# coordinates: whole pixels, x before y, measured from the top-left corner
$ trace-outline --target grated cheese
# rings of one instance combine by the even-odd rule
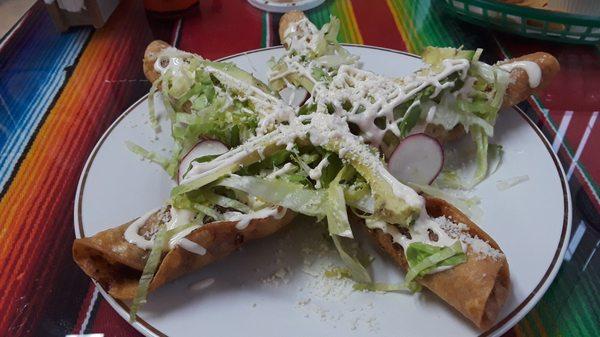
[[[432,219],[438,223],[443,230],[451,237],[455,239],[458,239],[464,244],[471,248],[471,252],[479,259],[488,258],[495,260],[501,259],[504,255],[498,250],[490,246],[489,243],[481,239],[477,236],[471,236],[467,231],[469,227],[465,224],[452,222],[451,220],[445,217],[440,217]]]

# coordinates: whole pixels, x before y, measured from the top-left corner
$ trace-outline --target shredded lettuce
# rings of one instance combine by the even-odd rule
[[[416,242],[409,244],[405,252],[409,268],[408,272],[405,277],[405,286],[412,291],[419,291],[420,285],[415,282],[416,278],[421,277],[431,272],[440,267],[451,267],[466,262],[467,257],[462,248],[460,241],[456,241],[452,246],[446,247],[442,247]]]
[[[327,214],[324,208],[325,192],[317,190],[310,190],[301,185],[277,179],[269,180],[251,176],[242,176],[232,175],[217,182],[217,185],[245,192],[269,203],[281,206],[306,215],[322,218]]]
[[[337,37],[340,27],[340,20],[332,15],[329,22],[324,25],[320,30],[310,36],[310,42],[303,48],[299,49],[293,44],[289,46],[285,56],[278,59],[272,59],[267,63],[270,70],[269,77],[269,87],[275,91],[280,91],[289,84],[299,87],[305,88],[308,92],[312,92],[316,83],[326,83],[330,81],[341,65],[357,63],[358,58],[350,53],[337,42]],[[308,32],[300,32],[303,34],[308,34]],[[309,23],[316,30],[313,24]],[[289,36],[289,38],[294,38],[294,36]]]
[[[351,279],[352,275],[351,270],[347,268],[334,267],[324,272],[325,277],[332,278],[338,278],[336,279],[346,278]]]
[[[421,211],[418,206],[410,204],[396,194],[395,189],[405,189],[407,193],[414,193],[395,179],[387,170],[379,158],[372,153],[368,145],[351,141],[343,137],[328,139],[326,144],[322,144],[322,149],[335,153],[343,152],[352,147],[352,155],[345,155],[342,159],[366,180],[374,197],[374,214],[391,223],[409,226]],[[242,168],[258,162],[284,148],[282,144],[282,138],[289,141],[287,136],[283,135],[281,130],[276,130],[263,136],[254,138],[245,144],[222,155],[201,167],[203,169],[202,173],[184,180],[181,185],[177,186],[172,190],[171,195],[174,196],[196,190],[221,178],[236,172]],[[307,132],[311,125],[302,125]],[[300,135],[300,130],[293,130]],[[200,169],[200,164],[195,167]]]
[[[423,111],[432,106],[436,105],[436,113],[429,123],[443,126],[446,130],[450,130],[460,123],[466,131],[470,132],[477,149],[476,157],[477,169],[471,181],[459,184],[463,187],[472,188],[492,173],[488,168],[488,137],[493,136],[493,128],[499,111],[502,106],[504,96],[509,83],[509,75],[497,67],[478,61],[482,50],[471,51],[451,48],[440,48],[428,47],[423,56],[424,61],[430,65],[431,69],[442,69],[444,59],[450,59],[462,58],[470,61],[467,78],[463,81],[454,79],[458,85],[453,88],[454,92],[447,92],[443,94],[440,102],[429,101],[424,104]]]
[[[359,144],[364,148],[358,149],[352,149],[357,153],[359,152],[366,155],[348,155],[341,158],[344,160],[365,179],[369,186],[374,199],[374,214],[386,221],[408,227],[416,218],[420,212],[420,208],[409,204],[402,198],[397,196],[394,189],[401,186],[393,184],[401,184],[387,170],[382,162],[377,157],[371,158],[364,158],[371,150],[366,144]],[[327,150],[337,153],[342,149],[356,147],[356,144],[347,144],[343,137],[339,139],[335,139],[322,146]]]
[[[207,105],[191,112],[179,112],[175,113],[172,129],[172,135],[175,141],[179,143],[183,151],[187,151],[197,143],[199,139],[207,136],[211,138],[219,140],[229,147],[233,147],[238,145],[253,135],[258,123],[258,117],[253,111],[247,108],[241,103],[236,101],[228,103],[228,99],[220,95],[212,98]]]
[[[194,203],[193,208],[199,212],[204,214],[210,217],[214,220],[216,221],[220,221],[224,220],[224,216],[212,208],[202,204],[195,204]]]
[[[404,114],[399,124],[400,134],[400,138],[403,138],[407,136],[417,123],[421,114],[422,109],[420,100],[417,97],[410,105]]]
[[[174,177],[181,157],[205,137],[218,140],[230,147],[235,147],[255,135],[258,122],[259,114],[250,97],[270,98],[275,105],[276,99],[267,86],[248,73],[229,63],[211,62],[181,51],[169,51],[171,57],[180,59],[177,67],[169,66],[151,88],[149,94],[149,117],[152,127],[158,132],[159,126],[154,104],[155,96],[158,88],[171,123],[171,134],[175,142],[171,158],[157,162]],[[134,147],[129,147],[136,153],[151,159],[152,154]]]
[[[329,234],[332,236],[336,235],[349,238],[353,238],[353,235],[348,218],[346,208],[346,203],[344,197],[344,191],[339,182],[344,173],[345,169],[344,167],[338,174],[334,180],[330,183],[326,193],[327,199],[326,207],[327,209],[327,218]]]
[[[346,208],[346,203],[344,199],[344,192],[340,184],[340,182],[350,169],[344,167],[337,175],[333,181],[329,185],[327,189],[326,210],[327,220],[329,233],[340,256],[349,270],[353,280],[363,283],[370,283],[371,279],[370,274],[361,263],[357,256],[353,256],[350,252],[344,240],[348,240],[353,238],[352,230],[348,218]]]
[[[469,199],[465,200],[454,196],[440,189],[433,186],[417,184],[413,183],[408,184],[417,191],[421,191],[428,195],[433,197],[442,199],[448,202],[466,214],[472,219],[476,220],[481,219],[483,212],[477,205],[477,201]]]
[[[462,48],[440,47],[433,47],[429,46],[425,48],[422,54],[422,58],[424,62],[430,65],[434,71],[441,71],[443,68],[442,62],[446,59],[465,59],[472,60],[475,55],[475,51],[469,50],[463,50]]]
[[[387,292],[407,292],[411,290],[404,284],[397,284],[383,283],[375,282],[373,283],[356,283],[353,285],[353,289],[359,291]]]
[[[471,182],[470,181],[469,187],[473,187],[485,179],[487,175],[488,169],[488,138],[482,129],[476,127],[471,130],[471,134],[474,141],[476,145],[476,159],[477,167],[474,175]]]
[[[253,210],[249,206],[237,200],[220,195],[210,191],[205,191],[204,193],[208,201],[212,202],[216,205],[226,208],[232,208],[244,213],[249,213]]]
[[[445,130],[451,130],[459,124],[463,126],[466,131],[471,131],[474,127],[479,127],[489,136],[493,135],[493,125],[480,116],[461,110],[457,109],[457,99],[450,93],[444,93],[439,103],[436,103],[430,100],[426,100],[421,111],[427,111],[435,105],[436,111],[434,116],[429,123],[442,126]]]
[[[154,237],[154,244],[149,254],[141,276],[131,308],[129,321],[134,323],[140,305],[146,303],[146,300],[150,284],[162,259],[162,255],[165,245],[168,240],[167,235],[167,231],[165,227],[162,227]]]
[[[481,145],[482,146],[476,147],[476,174],[470,180],[466,180],[459,175],[459,170],[443,170],[440,175],[436,178],[434,184],[439,187],[443,188],[447,188],[460,190],[473,188],[479,181],[476,179],[484,179],[495,173],[501,165],[504,152],[502,146],[497,144],[487,144],[487,156],[485,152],[485,146],[486,140],[480,139]],[[485,176],[483,173],[484,169],[486,169]]]
[[[353,175],[355,171],[351,167],[347,166],[343,166],[342,162],[337,155],[329,152],[322,156],[322,160],[327,158],[327,165],[321,169],[321,175],[319,179],[320,184],[323,188],[327,188],[336,178],[340,173],[341,175],[337,179],[339,184],[341,179],[347,180],[347,175]]]
[[[149,151],[138,145],[134,143],[127,141],[126,144],[129,150],[145,159],[146,159],[161,166],[170,176],[174,176],[178,169],[178,165],[166,158],[165,158],[154,152]]]
[[[224,154],[205,164],[205,170],[195,178],[185,180],[179,185],[172,189],[171,195],[174,196],[198,189],[217,180],[222,177],[236,172],[245,166],[261,161],[261,157],[268,157],[273,154],[284,148],[284,145],[278,145],[277,138],[279,134],[275,131],[264,136],[255,138],[252,142],[248,142],[243,146],[235,148]]]
[[[318,157],[315,154],[314,158],[313,156],[309,156],[303,155],[304,156],[299,156],[296,154],[292,154],[291,157],[298,165],[307,176],[310,174],[311,168],[309,164],[317,160]]]
[[[216,203],[209,201],[209,196],[213,192],[205,190],[198,190],[189,193],[178,195],[174,197],[170,200],[170,204],[174,207],[180,209],[186,209],[199,212],[205,215],[209,216],[215,220],[221,220],[223,219],[222,215],[213,209]]]
[[[459,175],[458,170],[454,170],[444,169],[438,176],[435,180],[433,184],[438,187],[442,188],[457,189],[465,189],[466,187]]]
[[[489,144],[488,147],[488,176],[489,176],[496,172],[501,165],[504,153],[502,145],[496,144]]]
[[[154,96],[156,92],[157,86],[156,88],[156,84],[153,83],[149,92],[148,97],[148,98],[149,120],[151,125],[156,133],[160,132],[160,127],[158,118],[156,114],[155,106],[154,101]]]
[[[338,252],[342,260],[349,270],[350,270],[353,280],[360,283],[371,283],[372,281],[371,277],[369,273],[366,268],[362,265],[358,258],[354,256],[349,252],[350,250],[344,240],[351,240],[346,238],[340,237],[336,235],[332,235],[331,237]]]
[[[387,292],[409,292],[410,290],[403,284],[396,284],[376,282],[372,282],[366,283],[357,282],[353,284],[353,289],[357,291]],[[334,267],[324,272],[325,277],[331,278],[344,279],[342,278],[352,279],[352,274],[351,269],[345,268]]]

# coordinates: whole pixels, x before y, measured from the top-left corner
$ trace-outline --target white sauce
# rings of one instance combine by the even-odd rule
[[[429,86],[434,86],[434,92],[429,97],[433,98],[439,95],[443,90],[454,86],[454,82],[450,81],[443,84],[439,83],[451,74],[458,73],[460,78],[465,81],[470,64],[466,59],[457,59],[455,60],[444,60],[442,64],[444,68],[441,72],[425,75],[412,75],[403,79],[402,84],[397,81],[360,69],[352,65],[342,65],[328,88],[321,86],[316,86],[313,95],[310,100],[317,104],[317,112],[327,113],[327,106],[332,106],[336,115],[347,117],[348,121],[357,125],[360,129],[365,140],[375,146],[379,146],[385,134],[391,132],[397,136],[401,135],[397,124],[402,120],[394,118],[394,108],[404,103]],[[375,121],[382,118],[386,121],[383,128],[377,125]],[[415,101],[409,108],[407,112],[419,105],[420,101]],[[350,109],[344,105],[351,105]]]
[[[442,247],[450,246],[456,242],[456,239],[451,238],[440,226],[440,224],[432,219],[425,211],[422,211],[420,216],[414,224],[408,230],[411,237],[410,239],[406,236],[402,234],[396,226],[388,224],[383,221],[378,221],[371,224],[371,228],[379,228],[384,232],[391,235],[394,241],[402,246],[405,251],[411,243],[420,242],[435,246]],[[434,241],[429,238],[429,229],[438,236],[438,240]]]
[[[401,233],[397,227],[386,223],[382,221],[370,222],[369,228],[378,228],[391,236],[394,242],[400,244],[405,251],[411,243],[418,242],[440,247],[452,246],[458,239],[464,252],[468,249],[479,258],[484,258],[488,257],[495,260],[503,256],[501,252],[491,247],[488,243],[477,237],[471,237],[467,231],[468,227],[464,224],[456,224],[444,217],[431,218],[423,208],[421,215],[414,225],[408,229],[411,239]],[[435,273],[450,269],[452,266],[443,266],[433,270],[429,273]],[[429,233],[430,230],[437,235],[437,241],[430,240]]]
[[[181,238],[178,243],[178,247],[179,246],[188,251],[198,255],[205,255],[206,253],[206,249],[200,245],[195,242],[185,238]]]
[[[140,217],[129,225],[124,233],[124,237],[126,241],[139,247],[139,248],[147,250],[152,248],[154,243],[154,238],[148,239],[138,234],[140,228],[161,208],[157,208],[150,211],[144,215]]]
[[[426,116],[426,121],[427,123],[431,123],[433,120],[434,119],[437,108],[437,106],[436,105],[432,105],[428,110]]]
[[[282,175],[295,171],[297,168],[296,166],[290,163],[286,163],[280,168],[273,171],[273,172],[266,176],[266,179],[274,179]]]
[[[191,224],[193,222],[196,215],[196,212],[185,209],[178,209],[174,207],[170,207],[170,213],[171,219],[165,225],[168,230],[174,229],[183,226]],[[191,245],[181,245],[181,240],[188,240],[185,237],[200,226],[196,225],[197,226],[191,226],[183,230],[172,236],[169,240],[169,248],[174,249],[178,245],[187,250],[189,250],[186,247]],[[192,252],[196,252],[190,250]]]
[[[240,146],[232,151],[230,151],[216,158],[211,161],[202,163],[194,162],[192,164],[192,168],[188,172],[185,177],[180,184],[185,184],[203,176],[208,175],[219,170],[222,166],[239,162],[240,161],[252,152],[247,151]]]
[[[129,225],[124,234],[124,237],[126,241],[137,246],[142,249],[148,250],[153,248],[154,243],[154,238],[147,239],[143,236],[139,235],[139,230],[159,209],[154,209],[136,220]],[[180,246],[185,249],[193,253],[201,255],[205,254],[205,249],[199,245],[185,238],[189,234],[196,229],[200,227],[200,225],[198,225],[188,227],[184,230],[180,231],[169,239],[168,247],[173,250],[176,246]],[[165,225],[167,230],[171,230],[183,226],[191,224],[195,217],[196,213],[189,210],[170,207],[170,219]]]
[[[211,66],[204,66],[202,70],[217,77],[227,91],[231,90],[235,91],[236,98],[243,102],[250,101],[254,107],[253,111],[259,115],[259,124],[257,128],[257,134],[262,135],[272,130],[276,124],[287,122],[296,116],[296,110],[276,97],[225,72]],[[190,58],[199,58],[198,56],[188,53],[182,52],[173,47],[169,47],[162,50],[158,56],[154,64],[154,70],[162,74],[169,71],[175,76],[184,79],[189,79],[192,85],[195,77],[195,69],[190,69],[185,59]],[[228,98],[228,94],[224,93],[224,97]],[[234,103],[229,98],[229,103]]]
[[[347,121],[353,123],[359,127],[365,140],[375,146],[379,146],[386,133],[390,132],[397,136],[401,135],[397,124],[403,120],[394,117],[394,109],[412,98],[415,94],[432,85],[434,90],[429,98],[435,98],[445,89],[452,89],[455,85],[454,81],[441,82],[451,74],[458,73],[460,79],[465,82],[462,88],[452,94],[464,96],[470,94],[475,78],[467,78],[470,61],[463,59],[448,59],[442,61],[442,70],[438,72],[423,72],[397,80],[390,79],[359,69],[356,63],[343,65],[331,71],[322,66],[318,58],[312,61],[302,61],[301,57],[315,51],[315,42],[319,40],[324,32],[317,29],[306,17],[299,21],[290,25],[285,32],[284,43],[288,46],[287,53],[282,59],[288,69],[284,71],[273,71],[269,73],[269,80],[283,79],[290,74],[297,74],[313,82],[314,86],[309,103],[317,103],[317,112],[327,113],[328,107],[333,107],[335,114],[347,117]],[[329,85],[316,82],[312,75],[312,70],[315,66],[334,77]],[[430,106],[426,112],[428,121],[433,121],[437,109]],[[416,108],[421,102],[416,102],[410,108]],[[336,57],[336,55],[327,55],[322,57]]]
[[[305,18],[290,24],[285,31],[283,42],[287,45],[289,49],[297,51],[301,55],[306,55],[311,51],[316,50],[318,39],[314,38],[315,35],[319,34],[319,31],[313,23],[305,17]]]
[[[286,209],[282,207],[282,211],[278,211],[277,207],[272,208],[269,207],[253,212],[246,214],[238,212],[226,212],[223,214],[225,221],[237,221],[236,229],[241,230],[245,229],[252,220],[257,219],[262,219],[266,218],[271,217],[275,219],[280,219],[284,217],[286,213]]]
[[[314,180],[318,182],[322,175],[322,171],[329,163],[328,158],[324,157],[318,164],[317,166],[309,171],[309,177]]]
[[[192,148],[188,154],[184,156],[180,163],[179,168],[179,181],[184,180],[187,174],[187,170],[195,159],[205,156],[214,155],[220,155],[227,152],[228,148],[222,143],[218,141],[207,140],[199,143],[193,148]]]
[[[518,68],[524,70],[527,74],[530,88],[537,88],[540,83],[542,74],[540,66],[537,63],[529,61],[515,61],[499,65],[499,68],[506,71],[510,73],[514,69]]]
[[[348,125],[343,117],[321,113],[314,113],[309,116],[304,116],[306,120],[310,120],[310,124],[302,124],[298,121],[292,125],[283,125],[277,128],[277,132],[271,133],[273,141],[280,145],[293,143],[298,138],[306,138],[307,133],[309,141],[315,146],[323,146],[329,150],[333,150],[332,144],[336,145],[339,157],[343,160],[347,160],[351,159],[359,162],[379,174],[390,186],[394,194],[405,201],[409,206],[421,208],[424,203],[423,198],[417,194],[414,190],[403,184],[396,179],[390,174],[381,160],[363,141],[361,137],[353,135],[349,130]],[[232,163],[228,160],[221,163],[223,165],[228,165]],[[236,149],[227,153],[233,153]],[[189,179],[191,175],[187,174]]]
[[[408,230],[411,237],[410,239],[399,231],[399,230],[396,226],[388,224],[382,221],[371,223],[370,228],[378,228],[391,236],[394,242],[400,244],[406,253],[407,248],[411,243],[418,242],[440,247],[445,247],[453,245],[457,240],[457,238],[453,238],[441,228],[440,224],[429,216],[423,208],[420,216],[414,224]],[[431,271],[430,274],[440,272],[452,268],[451,266],[441,266]],[[429,231],[431,231],[437,235],[437,241],[430,240]],[[466,246],[462,241],[461,244],[463,251],[466,251]]]
[[[162,74],[170,70],[173,71],[173,76],[181,76],[184,72],[190,72],[185,68],[186,64],[183,58],[199,58],[198,56],[193,54],[181,51],[173,47],[170,46],[160,51],[160,52],[157,56],[154,65],[154,70],[159,73]],[[164,62],[166,65],[162,66]]]
[[[174,207],[170,207],[170,213],[171,219],[166,224],[166,228],[169,230],[192,223],[192,219],[193,220],[196,214],[197,213],[186,209],[178,209]]]
[[[291,119],[296,118],[296,113],[295,109],[286,104],[281,100],[276,97],[232,76],[227,73],[213,67],[208,66],[203,69],[218,78],[225,86],[236,89],[236,93],[240,95],[239,99],[243,101],[247,100],[252,102],[256,111],[259,115],[259,124],[256,131],[258,135],[262,135],[272,130],[275,125],[286,122],[289,123]]]
[[[425,212],[423,198],[410,188],[402,184],[390,174],[378,156],[364,145],[363,139],[378,147],[387,131],[400,136],[400,131],[397,125],[400,121],[394,117],[394,109],[409,100],[422,90],[430,86],[435,89],[429,98],[436,98],[443,90],[453,88],[456,84],[451,81],[441,84],[443,80],[455,72],[465,84],[461,89],[453,93],[454,97],[468,95],[472,90],[474,79],[466,77],[471,62],[463,59],[443,59],[441,72],[415,74],[399,80],[393,80],[360,69],[355,65],[341,65],[329,86],[318,82],[312,77],[312,69],[317,65],[314,61],[303,64],[299,56],[288,53],[283,59],[287,67],[287,71],[268,74],[271,80],[282,79],[289,84],[285,76],[295,73],[313,82],[314,87],[310,101],[317,104],[317,112],[309,116],[297,116],[296,111],[277,98],[209,65],[203,69],[216,76],[225,87],[235,89],[241,100],[249,100],[260,115],[257,135],[264,135],[276,125],[280,125],[268,140],[255,138],[207,163],[193,163],[184,183],[209,175],[226,166],[236,164],[252,153],[262,155],[265,145],[274,143],[291,149],[296,139],[308,137],[314,146],[337,144],[340,158],[358,160],[381,176],[392,189],[394,195],[404,200],[408,205],[422,209],[420,216],[410,229],[411,239],[404,237],[395,226],[380,223],[381,228],[405,248],[412,242],[422,242],[439,246],[451,246],[456,240],[452,238],[434,221]],[[303,55],[315,50],[317,41],[316,34],[323,34],[306,18],[289,26],[285,33],[284,42],[296,53]],[[277,208],[268,207],[252,213],[224,212],[225,221],[237,221],[236,228],[242,230],[254,219],[273,217],[279,219],[285,216],[285,208],[280,213]],[[532,87],[539,85],[539,77],[532,64],[515,62],[500,67],[508,72],[517,66],[526,70]],[[158,58],[154,66],[157,71],[163,72],[171,68],[175,71],[185,64],[181,58],[170,57],[165,68]],[[309,174],[310,178],[318,181],[328,161],[325,157]],[[296,167],[288,163],[266,177],[272,179]],[[349,132],[348,121],[355,124],[361,129],[362,137],[355,136]],[[437,111],[434,105],[426,110],[426,121],[434,120]],[[177,213],[170,222],[183,222],[191,215]],[[190,241],[182,237],[176,241],[181,247],[188,246]],[[429,240],[429,230],[437,235],[438,241]],[[408,110],[416,108],[422,103],[415,100]],[[334,115],[327,114],[328,105],[334,108]],[[384,119],[383,127],[377,126],[375,122]],[[202,252],[198,247],[188,247],[193,250]]]

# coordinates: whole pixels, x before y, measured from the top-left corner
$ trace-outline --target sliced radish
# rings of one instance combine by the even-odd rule
[[[291,106],[294,107],[298,107],[302,105],[308,98],[308,91],[302,87],[287,87],[278,92],[283,100]]]
[[[419,184],[431,184],[440,172],[443,166],[444,158],[443,148],[437,140],[423,133],[408,136],[402,140],[393,152],[389,159],[388,168],[390,172],[394,177],[403,182],[409,182]]]
[[[194,146],[182,159],[179,166],[178,177],[179,181],[183,180],[184,177],[191,165],[194,160],[201,157],[211,155],[219,155],[224,153],[229,150],[226,145],[218,141],[214,140],[203,140]]]

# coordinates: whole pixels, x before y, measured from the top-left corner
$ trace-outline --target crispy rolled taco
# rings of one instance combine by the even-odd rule
[[[78,265],[91,277],[99,282],[114,297],[120,299],[134,299],[141,277],[151,255],[158,229],[167,228],[169,243],[159,247],[160,255],[152,260],[154,274],[147,290],[152,291],[165,283],[228,255],[245,242],[272,235],[293,219],[294,212],[257,201],[246,194],[218,187],[192,195],[169,200],[166,207],[123,225],[102,232],[88,238],[76,239],[73,248],[73,256]],[[174,178],[183,183],[189,172],[211,165],[210,160],[243,143],[254,136],[262,115],[270,113],[278,101],[260,81],[233,65],[208,61],[199,56],[178,50],[159,40],[148,44],[143,61],[143,69],[146,76],[153,84],[149,99],[152,104],[156,92],[160,92],[171,122],[171,134],[176,144],[171,158],[162,158],[136,145],[129,146],[136,153],[163,166]],[[261,166],[254,165],[252,169],[263,172],[273,168],[277,160]],[[153,110],[153,105],[149,103],[151,118],[158,119]],[[257,159],[269,152],[263,151],[252,156]],[[290,156],[284,156],[279,160],[286,160]]]
[[[298,76],[293,70],[286,67],[293,63],[294,56],[304,55],[305,59],[297,63],[296,68],[304,68],[297,73],[304,73],[316,64],[324,64],[326,59],[339,58],[339,54],[344,55],[342,47],[328,49],[311,42],[320,33],[327,35],[335,21],[330,22],[320,32],[308,19],[303,12],[287,12],[281,17],[279,25],[279,35],[280,39],[292,57],[288,59],[283,58],[279,68],[285,68],[287,80],[295,85],[307,87],[312,89],[310,82]],[[560,65],[553,55],[543,52],[537,52],[501,62],[498,68],[508,72],[509,80],[503,96],[501,107],[506,108],[521,102],[531,95],[537,93],[549,84],[560,69]],[[465,135],[465,128],[462,123],[452,127],[427,119],[415,127],[413,132],[424,132],[442,142],[455,140]],[[426,63],[438,62],[440,58],[467,57],[472,57],[469,53],[456,52],[451,48],[435,48],[427,47],[423,54]],[[340,64],[323,66],[319,71],[328,72],[329,77],[335,75]],[[339,63],[353,63],[351,59],[341,60],[335,59]],[[330,36],[328,43],[334,45],[332,41],[336,36]],[[271,78],[271,82],[279,80],[279,76],[276,72],[275,79]]]
[[[506,259],[497,243],[486,233],[455,207],[441,199],[426,197],[426,206],[427,212],[451,237],[460,239],[467,247],[467,258],[465,262],[450,269],[423,276],[417,281],[458,311],[480,329],[485,330],[495,323],[499,312],[506,300],[510,290],[509,266]],[[395,239],[393,235],[380,228],[373,228],[368,230],[372,238],[382,250],[389,255],[398,266],[407,272],[408,264],[404,248]],[[401,233],[393,232],[397,235],[406,236],[407,232]]]
[[[146,238],[151,238],[164,221],[172,216],[169,207],[150,213],[120,226],[103,231],[91,237],[76,239],[73,245],[73,258],[85,273],[103,286],[115,298],[125,300],[134,298],[145,265],[152,245]],[[149,291],[153,291],[164,284],[227,256],[247,242],[273,234],[289,223],[294,217],[293,212],[280,208],[246,221],[215,221],[205,224],[186,235],[176,237],[162,255],[155,274],[150,284]],[[148,241],[145,247],[143,241]]]

